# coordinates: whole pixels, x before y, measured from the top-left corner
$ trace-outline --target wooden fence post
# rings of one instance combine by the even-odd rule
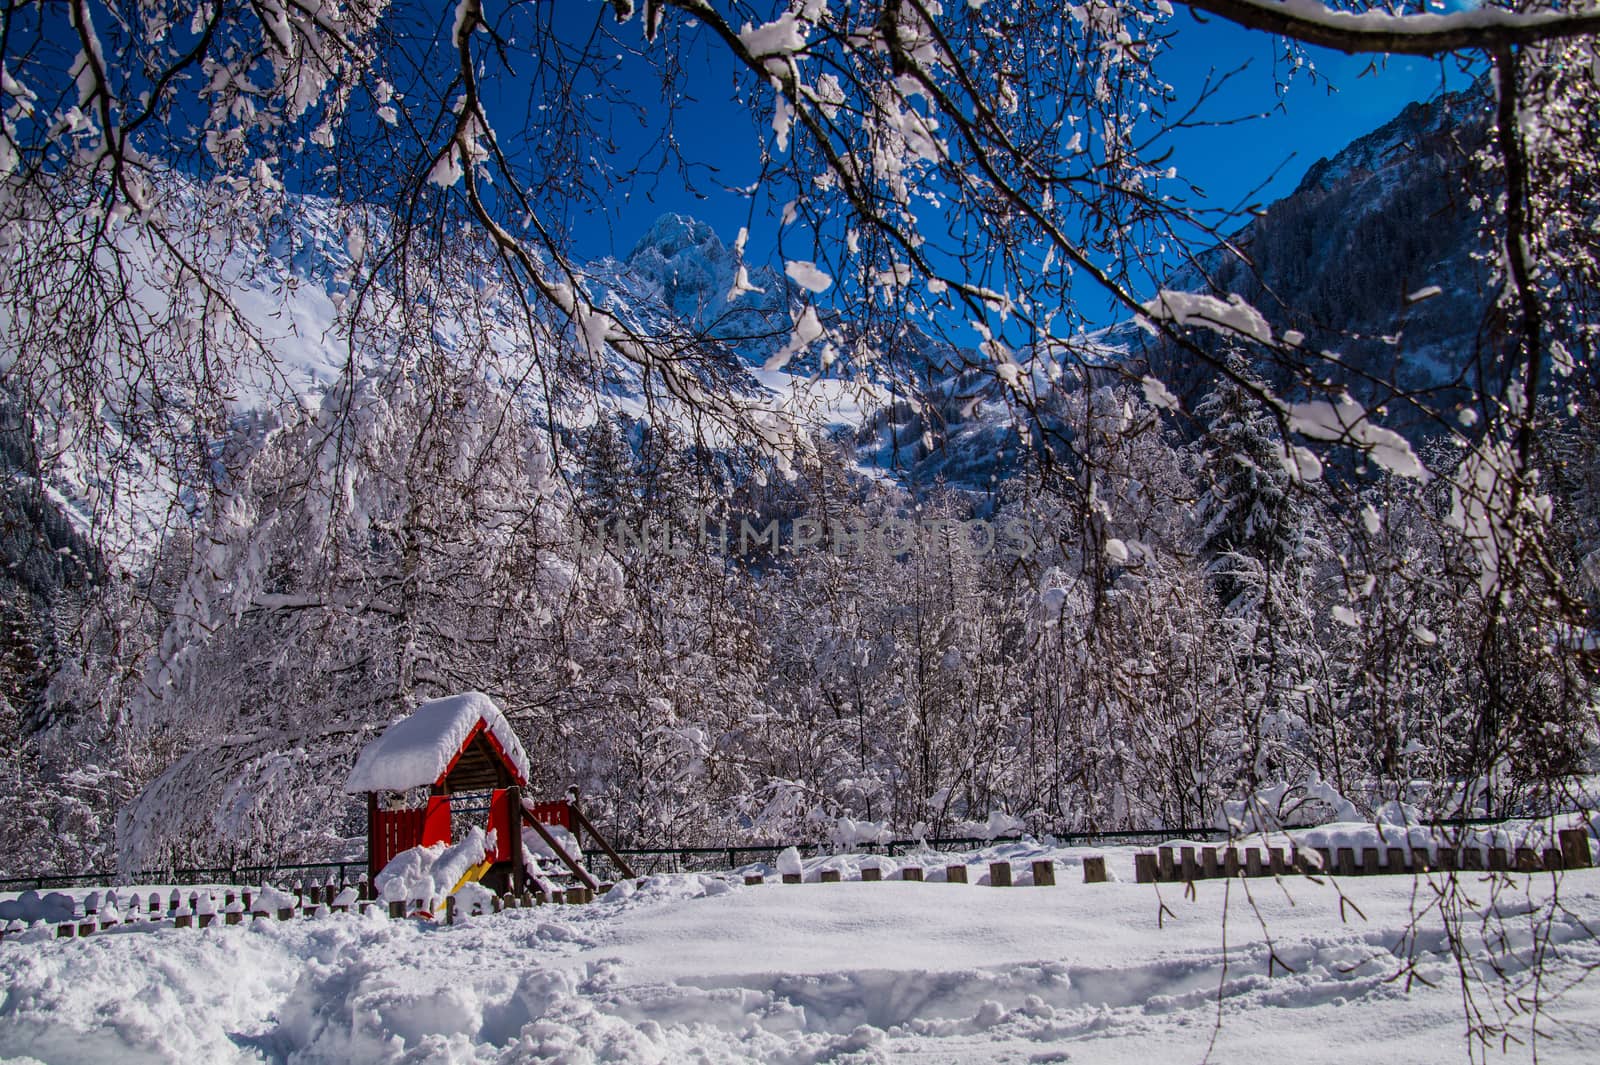
[[[1158,872],[1157,857],[1153,852],[1137,852],[1134,857],[1135,862],[1136,883],[1156,883]],[[1085,859],[1085,882],[1089,882],[1089,859]],[[1103,873],[1103,859],[1100,859],[1102,871]]]
[[[1105,856],[1094,855],[1083,858],[1083,883],[1103,883],[1107,880]],[[1136,867],[1140,865],[1139,858],[1146,859],[1143,869],[1136,870],[1136,876],[1141,878],[1140,882],[1148,882],[1141,877],[1152,872],[1151,865],[1152,856],[1145,854],[1138,854],[1136,858]]]
[[[765,878],[763,874],[747,874],[743,877],[745,886],[753,886],[765,884]]]
[[[836,869],[825,869],[820,871],[819,881],[823,883],[836,883],[840,882],[841,878],[840,870]]]
[[[1584,828],[1570,828],[1559,831],[1558,837],[1565,867],[1569,869],[1588,868],[1593,864],[1588,830]]]
[[[860,874],[862,882],[878,882],[882,880],[882,869],[877,866],[863,866],[860,870]]]
[[[803,874],[799,873],[783,873],[781,878],[783,884],[801,884],[803,879]]]
[[[1012,870],[1009,862],[992,862],[990,866],[990,885],[994,887],[1005,887],[1012,886]]]
[[[919,882],[923,881],[923,868],[914,866],[902,867],[901,874],[902,881],[908,881]]]
[[[1053,860],[1047,859],[1033,861],[1031,864],[1034,886],[1055,886],[1056,882]]]

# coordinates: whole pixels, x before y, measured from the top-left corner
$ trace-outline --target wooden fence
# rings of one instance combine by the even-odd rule
[[[1008,887],[1018,883],[1014,873],[1014,862],[998,861],[972,867],[965,863],[955,863],[944,866],[945,882],[955,884],[983,883],[982,871],[987,869],[989,886]],[[1034,886],[1057,886],[1055,862],[1049,858],[1026,862]],[[1107,881],[1105,859],[1099,855],[1083,858],[1084,883],[1097,883]],[[905,865],[897,869],[899,880],[906,882],[927,882],[925,866]],[[842,871],[835,868],[813,870],[813,883],[837,883],[843,880]],[[866,865],[859,869],[859,882],[880,882],[885,880],[882,867]],[[782,873],[778,880],[784,884],[799,884],[805,882],[805,873]],[[743,881],[748,886],[762,885],[768,881],[764,874],[746,874]],[[973,868],[979,869],[979,878],[976,882],[969,877]]]
[[[1276,876],[1290,874],[1361,876],[1463,871],[1532,872],[1584,868],[1592,866],[1588,829],[1574,828],[1558,832],[1559,845],[1542,849],[1443,844],[1428,848],[1401,847],[1331,848],[1204,846],[1165,847],[1135,854],[1135,874],[1138,883],[1185,882],[1216,878]]]

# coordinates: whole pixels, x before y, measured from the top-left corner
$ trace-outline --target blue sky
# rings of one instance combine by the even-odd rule
[[[1177,33],[1160,70],[1182,102],[1194,98],[1208,79],[1246,64],[1205,112],[1212,119],[1260,116],[1237,124],[1181,131],[1173,136],[1171,162],[1188,179],[1205,190],[1207,200],[1190,205],[1228,208],[1269,203],[1293,191],[1312,164],[1389,121],[1410,103],[1469,83],[1455,64],[1405,57],[1350,56],[1313,49],[1305,54],[1317,77],[1300,70],[1283,94],[1276,87],[1283,46],[1276,38],[1215,19],[1202,22],[1180,6],[1171,24]],[[747,222],[751,229],[746,258],[757,263],[771,259],[777,242],[779,203],[729,190],[749,186],[757,176],[760,143],[771,138],[770,111],[755,114],[731,101],[734,79],[718,44],[706,47],[703,33],[697,46],[678,45],[692,99],[678,111],[676,133],[685,156],[719,167],[717,180],[702,176],[693,190],[674,172],[620,189],[605,211],[573,219],[578,257],[624,256],[665,210],[688,214],[709,222],[728,244]],[[1078,295],[1077,308],[1091,328],[1124,320],[1128,312],[1095,285]],[[648,127],[626,130],[613,160],[624,170],[659,132]],[[980,339],[960,317],[943,323],[958,343],[975,344]],[[627,68],[647,99],[654,87],[642,63]],[[593,26],[592,8],[571,7],[574,31],[587,32],[577,21]],[[617,30],[622,41],[639,41],[638,21]],[[811,258],[809,238],[801,236],[802,258]]]
[[[634,47],[651,59],[621,59],[616,70],[580,77],[565,99],[539,76],[543,67],[512,44],[512,76],[501,75],[485,89],[502,134],[518,128],[528,106],[565,106],[569,100],[588,100],[589,117],[605,126],[615,148],[611,163],[625,172],[658,140],[666,114],[675,110],[675,133],[685,158],[696,162],[692,189],[675,168],[614,189],[603,210],[580,214],[574,197],[553,196],[554,210],[567,210],[579,258],[626,254],[660,213],[674,211],[703,218],[730,243],[741,226],[751,222],[750,258],[766,260],[778,239],[777,204],[734,191],[756,180],[761,143],[771,139],[770,112],[763,106],[757,115],[735,101],[732,62],[707,31],[690,29],[680,13],[669,14],[669,27],[655,44],[644,43],[639,17],[617,28],[608,2],[589,2],[509,7],[486,4],[491,22],[506,18],[506,33],[555,28],[568,45],[592,47],[607,58]],[[1181,132],[1174,137],[1172,161],[1183,175],[1205,189],[1211,206],[1233,206],[1276,171],[1276,175],[1251,201],[1264,204],[1291,191],[1311,164],[1392,118],[1409,102],[1435,94],[1442,82],[1461,88],[1466,79],[1456,71],[1447,78],[1438,62],[1406,58],[1383,61],[1313,50],[1309,57],[1321,78],[1298,75],[1280,100],[1274,78],[1280,44],[1270,35],[1246,31],[1217,18],[1202,22],[1181,6],[1171,22],[1177,37],[1163,58],[1161,72],[1184,100],[1193,97],[1208,76],[1248,64],[1209,111],[1214,118],[1267,114],[1242,124]],[[395,16],[426,40],[447,38],[450,6],[408,1],[398,5]],[[682,66],[679,84],[687,97],[671,108],[651,63],[664,57]],[[39,59],[65,63],[77,48],[58,11],[46,22],[63,35],[58,50]],[[640,105],[637,115],[596,101],[607,83]],[[285,177],[293,186],[310,177],[290,166]],[[613,30],[620,45],[595,32],[598,26]],[[513,145],[536,157],[538,146]]]
[[[1234,126],[1189,131],[1177,136],[1173,164],[1205,190],[1213,206],[1233,206],[1276,170],[1276,175],[1254,200],[1264,204],[1292,191],[1311,164],[1394,117],[1407,103],[1433,95],[1441,84],[1441,66],[1435,61],[1401,57],[1380,61],[1319,50],[1308,54],[1319,80],[1299,75],[1281,101],[1274,84],[1274,58],[1280,47],[1271,35],[1246,31],[1216,18],[1203,23],[1180,8],[1173,21],[1179,35],[1162,71],[1182,97],[1193,96],[1209,75],[1251,63],[1244,72],[1234,77],[1210,113],[1216,118],[1266,113],[1265,117]],[[659,214],[668,210],[695,215],[711,223],[729,242],[747,219],[751,202],[744,195],[717,191],[715,182],[701,180],[698,194],[667,174],[658,182],[626,189],[602,217],[588,217],[578,228],[585,255],[625,254]],[[755,178],[758,138],[768,133],[768,115],[755,116],[730,102],[730,80],[725,71],[691,79],[697,102],[680,114],[679,139],[687,155],[719,165],[726,185],[742,186]],[[758,217],[752,233],[751,252],[759,256],[771,242],[776,221]],[[643,129],[620,145],[623,157],[650,139]],[[1448,85],[1462,88],[1466,80],[1452,69]],[[621,30],[625,38],[637,23]],[[705,61],[696,55],[685,64]]]
[[[1409,102],[1428,98],[1441,87],[1441,65],[1435,61],[1402,56],[1380,60],[1317,49],[1307,51],[1320,80],[1297,77],[1277,108],[1273,82],[1274,37],[1215,20],[1203,25],[1181,11],[1176,17],[1181,45],[1168,69],[1168,78],[1180,93],[1196,91],[1211,68],[1228,69],[1250,59],[1252,65],[1232,83],[1227,105],[1241,113],[1268,110],[1267,118],[1241,125],[1195,132],[1179,142],[1175,164],[1220,204],[1232,204],[1278,167],[1279,174],[1263,192],[1266,202],[1291,192],[1311,165],[1396,116]],[[1464,87],[1467,80],[1450,65],[1447,85],[1454,90]]]
[[[1373,59],[1312,50],[1310,59],[1331,85],[1298,76],[1279,107],[1274,82],[1277,39],[1212,18],[1204,23],[1180,6],[1171,23],[1177,35],[1160,68],[1182,98],[1191,98],[1208,76],[1250,62],[1250,67],[1233,80],[1210,114],[1216,117],[1268,112],[1267,117],[1240,125],[1185,132],[1176,137],[1174,162],[1185,176],[1205,188],[1214,206],[1233,205],[1276,169],[1277,175],[1258,197],[1264,203],[1291,191],[1311,164],[1387,121],[1411,101],[1431,96],[1442,83],[1439,63],[1400,57],[1374,64]],[[750,216],[751,198],[725,189],[749,185],[756,178],[761,141],[770,139],[770,112],[755,114],[733,100],[732,61],[706,30],[686,29],[682,13],[672,12],[660,41],[644,43],[639,16],[618,28],[608,1],[587,0],[515,7],[485,4],[491,22],[510,17],[507,32],[528,31],[531,19],[553,28],[571,45],[582,42],[609,56],[620,49],[594,33],[598,25],[611,30],[623,46],[640,49],[654,60],[666,55],[681,65],[688,99],[677,110],[676,133],[685,157],[700,162],[692,190],[675,170],[618,190],[604,211],[573,219],[581,256],[624,255],[662,211],[693,214],[711,223],[729,242]],[[615,75],[623,91],[641,104],[645,121],[592,109],[617,144],[613,163],[626,170],[659,135],[668,102],[660,99],[660,80],[646,61],[624,59]],[[540,67],[522,55],[512,61],[516,75],[486,87],[506,121],[502,132],[519,128],[521,112],[531,104],[563,105],[547,85],[530,85]],[[401,0],[392,16],[422,36],[448,36],[450,5]],[[66,63],[77,47],[58,10],[46,19],[47,31],[61,34],[56,52],[38,58]],[[756,215],[750,252],[759,257],[773,246],[777,219]],[[17,32],[31,34],[34,21],[19,21]],[[593,83],[576,86],[576,94],[592,95]],[[1456,73],[1450,85],[1460,88],[1466,80]],[[115,23],[107,18],[102,31],[114,33]],[[776,207],[758,200],[758,212]],[[1442,0],[1455,7],[1471,0]],[[292,185],[303,176],[285,173]]]

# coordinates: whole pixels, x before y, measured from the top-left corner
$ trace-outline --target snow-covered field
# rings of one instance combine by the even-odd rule
[[[108,931],[85,940],[0,943],[0,1057],[48,1062],[879,1062],[1076,1062],[1324,1061],[1449,1062],[1469,1060],[1462,985],[1433,907],[1430,881],[1403,876],[1345,880],[1338,888],[1300,878],[1173,885],[1083,884],[1071,854],[1059,853],[1060,886],[1009,888],[902,882],[743,886],[732,879],[695,875],[647,878],[589,906],[512,911],[451,926],[352,915],[214,928]],[[1465,915],[1466,935],[1484,975],[1491,959],[1508,974],[1474,986],[1476,1006],[1526,1040],[1531,1017],[1508,1013],[1506,991],[1530,995],[1533,972],[1541,977],[1538,1057],[1549,1062],[1591,1062],[1600,1057],[1600,977],[1579,979],[1600,961],[1600,869],[1565,873],[1559,911],[1545,908],[1551,876],[1516,877],[1491,907],[1485,880],[1463,880],[1482,907]],[[1480,913],[1493,911],[1510,942],[1492,951],[1482,945]],[[1543,965],[1528,967],[1529,933],[1545,921]],[[1129,877],[1132,852],[1110,851],[1114,873]],[[1509,1059],[1531,1059],[1529,1047],[1510,1044]],[[1289,972],[1269,964],[1268,941]]]

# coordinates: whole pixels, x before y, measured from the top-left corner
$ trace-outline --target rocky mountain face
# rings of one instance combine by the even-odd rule
[[[675,212],[660,215],[624,258],[605,257],[585,264],[582,271],[591,292],[608,312],[624,321],[637,323],[659,333],[689,332],[735,359],[747,373],[758,369],[788,341],[805,294],[791,281],[767,266],[746,264],[739,241],[730,247],[709,223]],[[814,375],[819,369],[814,352],[805,352],[791,360],[785,368],[795,375]],[[741,383],[747,389],[772,385],[745,378]]]
[[[828,392],[850,400],[820,415],[823,424],[832,426],[861,466],[890,472],[923,484],[939,478],[964,483],[988,482],[1004,454],[1015,456],[1016,442],[1003,415],[1000,392],[990,377],[968,368],[987,362],[974,351],[962,351],[907,322],[892,337],[875,336],[871,345],[879,351],[864,389],[833,388]],[[705,222],[672,212],[659,217],[623,259],[606,258],[587,264],[585,271],[607,310],[626,319],[661,324],[669,320],[681,321],[727,349],[752,374],[788,341],[804,293],[770,267],[745,265],[737,245],[731,247]],[[756,373],[755,386],[779,394],[802,388],[808,379],[846,378],[853,371],[848,366],[821,367],[814,350],[788,361],[783,374]],[[850,323],[835,323],[845,335],[851,332]]]
[[[1419,392],[1426,409],[1443,412],[1465,395],[1462,386],[1498,392],[1495,321],[1490,313],[1495,292],[1475,220],[1474,155],[1485,140],[1493,94],[1482,84],[1426,103],[1411,103],[1392,121],[1311,167],[1296,189],[1234,235],[1228,245],[1207,250],[1172,278],[1169,289],[1239,295],[1263,312],[1279,333],[1293,328],[1306,335],[1305,348],[1328,351],[1318,373],[1349,390],[1370,409],[1393,398],[1369,379],[1395,381],[1404,389]],[[1140,353],[1187,402],[1208,390],[1210,374],[1188,360],[1160,350]],[[1395,408],[1391,425],[1409,434],[1427,435],[1427,412]],[[1278,367],[1258,368],[1278,389],[1291,389],[1294,381]]]

